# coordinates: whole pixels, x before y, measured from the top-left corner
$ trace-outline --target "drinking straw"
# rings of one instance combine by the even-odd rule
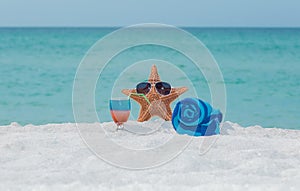
[[[142,97],[146,100],[148,104],[151,104],[149,100],[144,94],[140,93],[131,93],[130,92],[129,97],[131,97],[131,95],[136,95]]]

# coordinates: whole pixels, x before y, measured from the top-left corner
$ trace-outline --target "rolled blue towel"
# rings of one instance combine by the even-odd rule
[[[220,128],[219,126],[222,120],[222,113],[218,110],[213,109],[211,105],[208,103],[196,98],[185,98],[177,103],[174,109],[172,116],[172,122],[173,126],[177,133],[182,134],[187,134],[193,136],[206,136],[215,135],[220,133]]]

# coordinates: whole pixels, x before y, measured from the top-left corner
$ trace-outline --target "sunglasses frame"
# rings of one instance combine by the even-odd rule
[[[153,86],[155,87],[155,89],[157,92],[158,93],[163,96],[169,95],[171,92],[172,87],[171,86],[169,83],[161,81],[153,83],[147,82],[141,82],[136,85],[136,91],[137,93],[141,93],[142,92],[138,92],[138,85],[143,84],[150,84],[150,88],[147,89],[149,89],[146,94],[144,93],[141,94],[147,95],[150,91]],[[170,87],[169,93],[167,94],[162,94],[156,86],[158,83],[165,83],[169,85]]]

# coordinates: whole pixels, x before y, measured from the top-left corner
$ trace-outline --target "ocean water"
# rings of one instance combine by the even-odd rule
[[[184,28],[204,43],[216,60],[223,74],[227,92],[227,110],[225,119],[246,126],[259,124],[264,127],[275,127],[295,129],[300,129],[300,114],[299,110],[300,106],[300,28]],[[72,107],[72,93],[73,83],[77,68],[85,54],[94,43],[117,28],[0,28],[0,125],[10,124],[12,122],[17,122],[23,125],[28,124],[40,124],[74,122]],[[159,58],[177,65],[179,70],[184,70],[191,74],[190,81],[199,81],[198,92],[197,96],[205,100],[210,101],[207,83],[202,76],[193,76],[193,69],[189,67],[188,61],[169,48],[150,45],[131,48],[112,60],[112,68],[107,68],[107,76],[103,76],[104,80],[99,81],[95,91],[97,110],[103,121],[110,120],[106,98],[114,91],[117,91],[106,83],[117,79],[122,82],[122,86],[132,87],[143,78],[147,79],[152,60],[140,69],[145,77],[138,76],[138,74],[128,77],[131,71],[127,70],[127,77],[122,80],[122,76],[113,69],[119,68],[124,61],[133,63],[146,58]],[[176,86],[180,86],[187,83],[180,75],[174,76],[164,72],[168,66],[158,62],[158,70],[162,78]],[[136,65],[136,70],[140,65]]]

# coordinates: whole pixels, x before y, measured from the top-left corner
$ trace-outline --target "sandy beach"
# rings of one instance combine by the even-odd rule
[[[89,150],[81,138],[75,124],[71,123],[61,124],[50,124],[37,126],[31,125],[21,126],[17,123],[13,123],[7,126],[0,126],[0,190],[7,190],[21,189],[26,190],[146,190],[198,190],[202,189],[211,190],[298,190],[300,186],[299,180],[300,176],[300,131],[295,130],[263,128],[259,126],[243,127],[231,122],[223,122],[221,134],[209,150],[205,154],[200,153],[199,146],[206,137],[195,137],[185,150],[177,157],[162,166],[145,170],[131,170],[119,168],[106,163]],[[176,133],[171,127],[165,126],[149,136],[141,136],[137,139],[133,139],[135,135],[126,131],[111,132],[105,135],[117,140],[126,141],[130,145],[145,147],[152,147]],[[105,126],[113,126],[113,123],[106,123]],[[86,124],[92,126],[98,124]]]

